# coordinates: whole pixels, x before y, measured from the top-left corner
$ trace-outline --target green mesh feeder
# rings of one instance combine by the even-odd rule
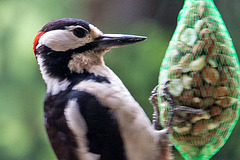
[[[183,120],[174,120],[172,126],[173,132],[170,136],[172,143],[186,160],[205,160],[209,159],[218,152],[221,147],[225,144],[238,120],[239,114],[239,61],[230,36],[220,14],[212,0],[185,0],[185,4],[179,14],[177,26],[162,63],[160,70],[159,82],[160,86],[167,81],[170,81],[168,88],[178,106],[194,109],[200,109],[207,112],[203,114],[186,113],[179,111],[178,116]],[[169,114],[170,107],[169,103],[159,96],[160,118],[161,124],[165,129]]]

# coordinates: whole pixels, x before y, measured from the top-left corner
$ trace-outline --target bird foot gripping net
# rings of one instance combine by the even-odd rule
[[[171,141],[185,159],[190,160],[200,160],[209,159],[223,146],[230,135],[239,117],[239,64],[237,54],[234,48],[232,41],[220,14],[217,9],[212,0],[186,0],[183,8],[179,14],[177,27],[164,57],[160,71],[159,82],[160,86],[159,88],[160,92],[167,87],[168,93],[158,96],[159,104],[160,119],[161,125],[165,128],[171,125],[172,131],[170,135]],[[169,123],[169,118],[172,121]]]

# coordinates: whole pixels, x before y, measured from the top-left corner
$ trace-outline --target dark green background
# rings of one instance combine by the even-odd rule
[[[142,35],[147,36],[148,40],[144,42],[110,51],[105,57],[105,62],[122,80],[132,94],[145,110],[150,118],[152,113],[152,108],[148,101],[152,88],[157,84],[160,65],[169,42],[176,26],[177,15],[183,4],[183,0],[92,0],[7,0],[0,0],[0,160],[54,160],[56,159],[52,151],[45,132],[43,122],[43,100],[45,93],[45,85],[41,77],[32,49],[32,41],[37,33],[48,21],[59,18],[68,17],[83,19],[90,22],[101,29],[105,33],[122,33]],[[238,54],[240,50],[240,33],[239,29],[240,23],[240,0],[217,0],[216,4],[220,11],[231,35]],[[236,160],[240,159],[240,141],[239,136],[240,128],[238,123],[226,144],[212,160]],[[181,159],[175,151],[176,159]]]

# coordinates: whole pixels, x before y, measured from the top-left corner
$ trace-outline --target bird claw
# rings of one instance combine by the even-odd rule
[[[180,117],[179,117],[177,113],[182,112],[196,114],[204,114],[208,111],[205,111],[201,109],[196,109],[188,107],[180,106],[177,105],[172,94],[170,93],[168,89],[168,85],[170,82],[171,81],[166,81],[163,85],[163,89],[160,96],[166,101],[168,102],[170,106],[169,117],[168,119],[166,128],[167,128],[170,135],[172,132],[172,126],[175,118],[176,119],[185,120]]]
[[[149,99],[149,100],[153,107],[154,112],[153,115],[153,121],[152,119],[153,126],[156,130],[160,130],[161,129],[160,120],[160,115],[158,101],[157,96],[158,98],[158,91],[159,85],[158,85],[155,87],[154,88],[151,93],[152,94]]]
[[[181,122],[186,121],[186,119],[179,117],[177,113],[181,112],[195,114],[204,114],[208,112],[201,109],[196,109],[188,107],[180,106],[177,105],[174,99],[174,96],[170,93],[168,89],[168,85],[170,82],[171,81],[166,81],[163,85],[163,87],[160,93],[160,95],[164,100],[168,102],[170,106],[169,117],[168,119],[166,128],[167,128],[169,134],[170,134],[174,131],[172,131],[172,126],[174,122],[175,119],[177,119]],[[160,113],[159,109],[158,100],[157,98],[159,94],[158,91],[159,85],[157,85],[151,92],[152,94],[149,99],[153,107],[154,111],[153,116],[153,120],[152,122],[155,129],[159,130],[161,129],[160,120]]]
[[[178,108],[174,108],[175,113],[177,111],[185,112],[186,113],[198,114],[202,114],[209,113],[207,111],[200,109],[196,109],[188,107],[180,106],[176,107]]]
[[[154,87],[153,91],[152,89],[151,95],[149,99],[150,102],[154,107],[158,107],[158,101],[157,97],[158,95],[158,91],[159,85],[156,85],[158,86]]]

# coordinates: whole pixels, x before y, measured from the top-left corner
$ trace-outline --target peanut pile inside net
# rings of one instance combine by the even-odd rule
[[[159,80],[160,84],[170,80],[168,87],[169,92],[173,95],[177,105],[197,109],[202,109],[207,112],[203,114],[196,114],[180,112],[177,114],[182,120],[175,119],[172,127],[174,131],[170,138],[175,146],[186,159],[191,159],[204,157],[208,159],[222,147],[228,138],[238,118],[239,82],[239,64],[236,52],[233,46],[232,41],[224,24],[221,17],[212,0],[186,0],[184,7],[180,13],[177,28],[171,41],[162,64]],[[166,127],[166,124],[169,117],[169,113],[170,105],[160,97],[160,110],[161,124]]]

